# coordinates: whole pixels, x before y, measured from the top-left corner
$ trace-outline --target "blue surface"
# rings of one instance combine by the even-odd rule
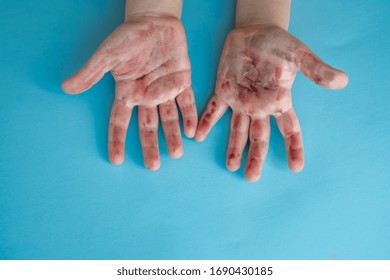
[[[290,32],[302,40],[327,62],[347,72],[351,83],[343,92],[332,92],[318,87],[299,74],[294,85],[294,102],[303,130],[306,164],[302,173],[294,174],[288,171],[283,140],[273,122],[270,147],[261,181],[252,185],[243,179],[243,168],[234,174],[224,169],[230,113],[225,115],[203,144],[184,139],[185,155],[181,160],[169,159],[164,139],[160,133],[162,168],[154,173],[144,169],[138,136],[135,113],[129,129],[125,163],[119,167],[109,164],[107,154],[107,132],[109,112],[113,100],[114,82],[109,74],[96,86],[80,96],[68,96],[61,92],[60,82],[81,66],[97,47],[123,20],[124,1],[91,0],[29,1],[3,0],[0,12],[0,152],[0,259],[390,259],[390,123],[389,54],[390,0],[325,1],[293,1]],[[234,25],[234,0],[205,1],[185,0],[183,20],[187,32],[198,110],[202,112],[213,91],[217,67],[225,36]]]

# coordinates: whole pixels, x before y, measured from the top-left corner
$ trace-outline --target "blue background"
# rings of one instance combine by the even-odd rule
[[[390,0],[323,1],[293,1],[290,32],[302,40],[327,62],[347,72],[350,78],[350,85],[341,92],[334,92],[318,87],[299,74],[293,87],[294,103],[303,131],[305,146],[305,167],[302,173],[294,174],[288,170],[283,140],[273,121],[270,146],[261,181],[251,185],[243,179],[243,167],[236,174],[225,170],[225,154],[228,140],[230,112],[221,119],[205,142],[201,144],[189,139],[184,139],[185,155],[177,161],[168,157],[165,141],[160,130],[161,169],[154,173],[144,169],[138,135],[136,113],[132,119],[128,134],[125,164],[119,167],[109,164],[107,153],[107,132],[109,115],[114,96],[114,83],[111,75],[106,75],[100,83],[80,96],[68,96],[61,91],[59,83],[80,67],[101,43],[123,20],[124,1],[91,0],[31,1],[2,0],[0,15],[0,252],[0,259],[390,259],[390,123],[389,56]],[[202,112],[213,91],[217,68],[225,37],[234,25],[235,0],[206,1],[184,0],[183,22],[187,32],[198,111]]]

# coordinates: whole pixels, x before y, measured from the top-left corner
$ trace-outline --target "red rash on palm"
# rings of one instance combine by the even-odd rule
[[[116,83],[115,101],[111,113],[109,132],[109,157],[112,163],[119,164],[123,162],[124,156],[125,139],[133,108],[139,105],[139,132],[146,167],[152,170],[158,169],[160,165],[158,142],[158,124],[160,116],[170,155],[175,158],[181,157],[183,151],[177,106],[179,106],[184,122],[184,131],[187,137],[193,137],[197,126],[197,115],[191,83],[191,70],[184,28],[178,19],[171,17],[162,18],[152,17],[138,17],[124,23],[107,38],[81,70],[63,83],[63,90],[73,94],[82,92],[88,89],[100,80],[106,72],[111,71]]]
[[[300,126],[292,105],[291,94],[291,88],[297,71],[301,71],[304,75],[319,85],[332,89],[340,89],[346,86],[348,82],[348,78],[346,74],[325,64],[307,48],[304,44],[284,30],[275,26],[257,25],[249,27],[239,28],[232,31],[227,38],[221,58],[216,85],[215,94],[211,99],[200,121],[195,139],[203,142],[212,127],[230,106],[233,112],[227,159],[227,168],[233,172],[239,168],[243,151],[249,136],[250,143],[245,176],[250,181],[255,181],[260,178],[263,164],[268,148],[270,131],[269,117],[274,116],[285,140],[288,157],[289,166],[292,171],[300,171],[304,164],[302,136]]]

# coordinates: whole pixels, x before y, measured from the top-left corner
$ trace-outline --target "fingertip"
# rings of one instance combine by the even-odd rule
[[[240,167],[240,162],[236,162],[238,161],[233,159],[228,159],[226,162],[226,166],[229,171],[233,172],[237,171]]]
[[[197,131],[194,137],[194,139],[198,142],[203,142],[206,138],[207,135],[198,131]]]
[[[196,133],[196,127],[188,127],[188,126],[184,128],[184,135],[188,138],[194,138]]]
[[[158,150],[151,149],[150,151],[149,149],[149,154],[146,154],[149,156],[144,157],[144,163],[145,167],[151,171],[155,171],[159,169],[160,167],[160,157],[158,151]]]
[[[291,149],[288,154],[288,163],[289,169],[293,172],[299,172],[303,169],[304,165],[304,153],[302,148],[297,148],[299,149]]]
[[[157,171],[160,167],[160,161],[158,160],[148,163],[145,163],[145,166],[148,170],[153,171]]]
[[[124,156],[120,154],[115,154],[117,155],[111,155],[109,158],[110,162],[114,165],[121,165],[124,161]]]
[[[343,89],[344,88],[348,85],[349,81],[349,77],[345,72],[341,72],[341,74],[339,80],[339,89]]]
[[[248,160],[245,172],[245,177],[248,181],[253,183],[254,182],[258,181],[261,177],[262,173],[262,163],[259,162],[255,160],[252,160],[248,159]]]
[[[70,93],[69,84],[68,80],[66,80],[61,83],[61,87],[64,92],[68,94],[72,94]]]
[[[191,138],[190,139],[195,137],[195,130],[191,131],[185,131],[184,133],[187,138]]]
[[[175,159],[178,159],[182,157],[184,153],[184,150],[182,146],[180,146],[180,147],[174,150],[169,151],[170,158],[171,157]]]
[[[261,178],[261,174],[257,174],[249,172],[245,172],[245,177],[247,180],[248,181],[252,183],[256,182]]]
[[[81,93],[82,92],[75,88],[75,87],[70,79],[66,79],[68,80],[63,81],[61,85],[62,90],[66,93],[72,95]]]
[[[238,166],[234,166],[232,165],[226,164],[227,169],[231,172],[236,172],[240,167],[241,166],[236,167]]]
[[[297,173],[302,171],[304,166],[304,164],[303,160],[301,161],[291,161],[288,163],[289,167],[289,169],[293,172]]]
[[[349,77],[348,76],[345,72],[338,70],[336,70],[336,71],[333,75],[329,82],[329,86],[327,86],[329,89],[338,90],[342,89],[346,87],[349,81]]]

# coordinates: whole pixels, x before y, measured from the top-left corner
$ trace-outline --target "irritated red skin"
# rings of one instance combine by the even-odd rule
[[[199,123],[195,139],[203,142],[212,127],[224,113],[228,107],[232,108],[233,114],[226,165],[229,170],[234,171],[239,168],[243,151],[249,136],[250,144],[245,175],[248,180],[254,182],[260,178],[263,164],[268,148],[270,131],[269,117],[274,116],[285,140],[290,170],[297,172],[302,170],[304,162],[302,136],[300,126],[292,105],[291,90],[297,71],[301,71],[304,75],[319,85],[332,89],[340,89],[346,86],[348,82],[348,78],[346,74],[325,64],[300,41],[284,30],[276,26],[264,25],[255,25],[235,29],[228,35],[223,52],[221,57],[216,85],[215,94],[211,99]]]
[[[160,166],[159,152],[157,135],[158,130],[159,114],[167,141],[169,154],[176,159],[183,154],[177,104],[181,111],[184,123],[184,132],[187,137],[193,137],[197,126],[197,115],[191,83],[191,70],[184,29],[180,21],[173,17],[133,17],[120,26],[107,38],[81,70],[64,82],[62,86],[65,92],[75,94],[85,91],[99,81],[106,72],[111,71],[116,83],[115,101],[112,108],[109,129],[109,158],[113,164],[122,164],[124,157],[125,139],[133,108],[139,105],[139,132],[146,167],[152,170],[157,170]]]

